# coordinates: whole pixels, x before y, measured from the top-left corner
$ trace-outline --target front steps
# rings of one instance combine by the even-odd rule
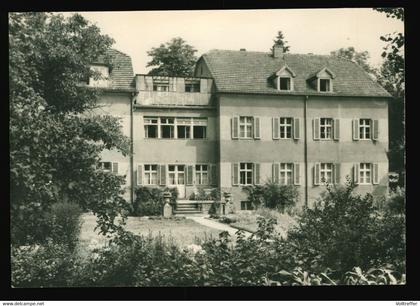
[[[200,204],[196,201],[192,200],[177,200],[177,207],[175,211],[174,212],[175,215],[192,214],[202,214],[201,208]]]

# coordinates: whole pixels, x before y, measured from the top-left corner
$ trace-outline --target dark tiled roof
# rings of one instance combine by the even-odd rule
[[[133,90],[135,86],[134,81],[134,76],[132,64],[130,56],[127,55],[117,50],[113,49],[108,49],[108,55],[112,57],[113,68],[110,74],[111,83],[109,89],[124,89]],[[104,58],[100,57],[95,63],[104,63]]]
[[[222,92],[247,93],[304,95],[319,95],[389,97],[390,95],[378,84],[358,65],[346,59],[332,56],[295,54],[286,53],[278,58],[272,58],[271,53],[259,52],[216,50],[212,50],[202,56],[208,67],[214,79],[217,91]],[[286,64],[297,74],[294,80],[294,91],[289,93],[281,92],[277,91],[267,79]],[[320,93],[307,81],[310,76],[315,74],[325,67],[335,74],[333,81],[333,93]]]

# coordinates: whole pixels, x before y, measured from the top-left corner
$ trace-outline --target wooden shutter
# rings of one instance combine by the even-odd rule
[[[300,119],[298,118],[294,118],[293,121],[293,135],[294,139],[300,139]]]
[[[360,183],[359,182],[359,164],[357,163],[358,164],[354,164],[353,171],[353,182],[356,184]]]
[[[232,185],[235,186],[239,185],[239,163],[232,163],[232,169],[231,167],[232,175]]]
[[[272,133],[273,137],[271,138],[275,139],[279,139],[280,138],[279,131],[280,133],[279,128],[279,119],[278,117],[276,118],[272,118]]]
[[[379,168],[377,163],[373,163],[371,167],[372,167],[372,176],[373,178],[372,183],[375,184],[379,184]]]
[[[377,120],[373,120],[371,121],[372,123],[372,139],[374,140],[378,140],[379,132],[379,121]]]
[[[280,167],[279,163],[273,163],[272,166],[272,179],[273,183],[278,184],[279,184],[279,175]]]
[[[143,185],[143,165],[138,165],[137,168],[137,185]]]
[[[112,165],[112,171],[114,174],[118,174],[118,164],[117,162],[113,162]]]
[[[187,165],[186,168],[187,172],[186,170],[186,185],[190,185],[189,186],[193,185],[193,165]]]
[[[299,185],[301,184],[300,179],[301,175],[300,177],[300,164],[298,163],[294,163],[293,173],[294,175],[294,185]]]
[[[334,140],[339,140],[340,136],[340,119],[335,119],[334,122],[334,130],[333,132]]]
[[[353,140],[359,140],[359,119],[353,119],[352,124],[353,136]]]
[[[254,126],[254,139],[261,139],[261,135],[259,134],[261,134],[260,123],[260,119],[259,117],[255,117],[253,118]]]
[[[334,184],[340,184],[341,168],[341,164],[337,163],[335,164],[334,165]]]
[[[314,172],[313,173],[314,185],[320,185],[320,163],[316,163],[313,169]]]
[[[208,183],[211,185],[217,185],[217,168],[215,164],[210,164],[208,170],[209,168],[210,173],[209,174],[209,178],[210,182]]]
[[[258,163],[254,163],[254,172],[253,170],[254,178],[254,183],[255,185],[259,185],[261,184],[260,173],[260,164]]]
[[[159,180],[160,185],[164,186],[165,184],[166,186],[166,165],[160,165],[159,168]]]
[[[313,139],[315,140],[319,140],[320,138],[320,120],[319,118],[315,118],[314,120],[313,118]]]
[[[236,116],[231,119],[231,125],[232,139],[238,139],[239,137],[239,117]]]

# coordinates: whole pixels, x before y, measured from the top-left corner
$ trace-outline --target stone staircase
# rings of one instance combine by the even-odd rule
[[[174,212],[175,215],[190,214],[202,214],[201,206],[199,202],[192,200],[184,200],[178,199],[177,202],[177,206],[175,211]]]

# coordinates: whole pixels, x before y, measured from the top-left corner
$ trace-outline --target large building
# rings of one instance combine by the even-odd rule
[[[121,117],[125,134],[132,139],[132,159],[113,152],[104,152],[103,159],[107,168],[127,176],[127,195],[136,186],[165,187],[177,187],[180,199],[187,198],[199,188],[219,188],[232,194],[235,206],[239,209],[249,208],[243,186],[261,184],[270,180],[280,184],[294,184],[300,189],[300,205],[310,205],[326,187],[326,183],[343,184],[348,177],[357,183],[356,192],[380,195],[386,194],[388,183],[388,100],[390,95],[381,87],[358,65],[346,59],[330,56],[293,54],[283,53],[281,48],[273,48],[273,53],[238,51],[213,50],[200,57],[196,64],[194,77],[169,77],[133,74],[129,57],[115,51],[122,65],[114,67],[109,77],[108,88],[103,98],[105,112]]]

